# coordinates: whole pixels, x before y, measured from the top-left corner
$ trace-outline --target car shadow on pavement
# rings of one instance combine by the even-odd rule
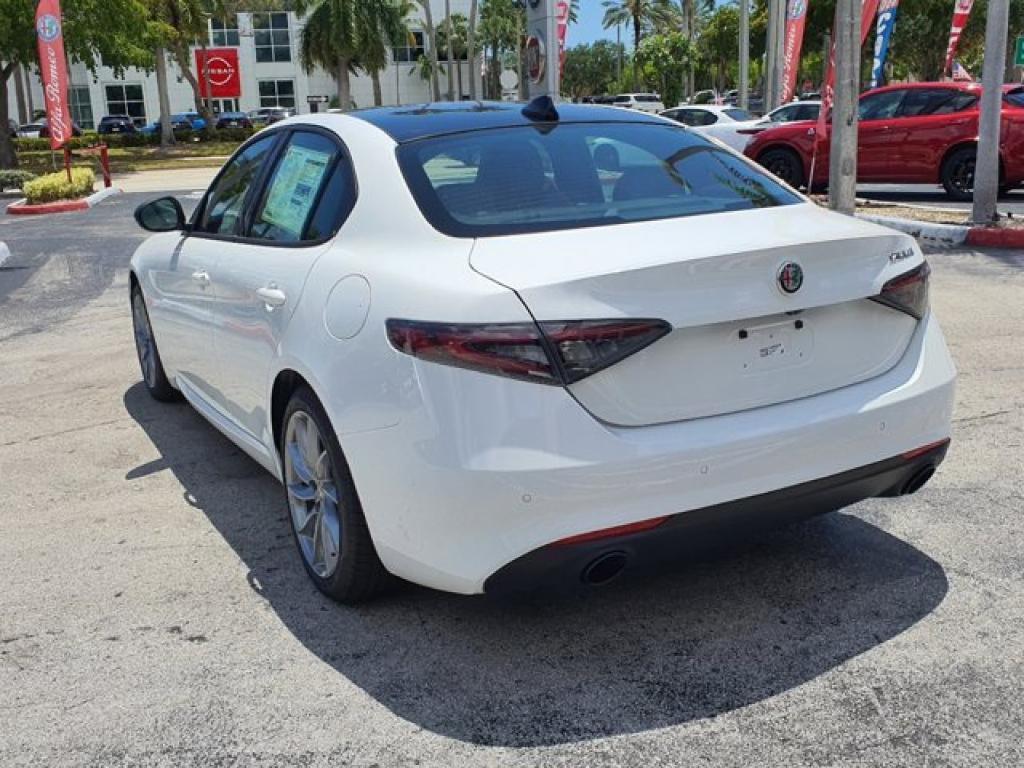
[[[931,613],[949,589],[942,566],[909,544],[850,514],[833,514],[772,533],[757,542],[643,581],[630,581],[574,597],[537,597],[516,602],[448,595],[404,584],[374,603],[353,607],[337,606],[317,592],[304,573],[295,550],[280,485],[186,406],[159,405],[137,384],[124,393],[125,408],[151,439],[163,459],[130,470],[131,479],[170,468],[196,512],[205,515],[248,568],[248,581],[302,645],[394,713],[417,726],[445,736],[482,745],[518,747],[542,746],[643,731],[709,717],[765,700],[800,685],[897,636]]]

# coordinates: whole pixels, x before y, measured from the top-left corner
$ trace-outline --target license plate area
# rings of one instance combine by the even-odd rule
[[[736,335],[739,350],[738,361],[741,372],[753,374],[798,366],[809,361],[813,347],[813,335],[810,327],[802,318],[741,328]]]

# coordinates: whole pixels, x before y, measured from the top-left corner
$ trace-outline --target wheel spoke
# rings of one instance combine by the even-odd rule
[[[336,515],[329,514],[325,508],[321,513],[319,521],[321,550],[324,558],[323,562],[328,571],[333,571],[339,555],[340,537],[340,521]]]
[[[311,485],[315,482],[315,476],[313,471],[309,466],[301,449],[297,442],[289,442],[286,447],[287,452],[288,452],[292,470],[299,480],[304,484]]]
[[[299,502],[308,503],[314,501],[316,497],[316,489],[312,484],[299,481],[288,484],[287,489],[290,496],[295,500]]]
[[[317,516],[317,509],[315,506],[311,507],[304,504],[292,505],[293,519],[296,529],[300,536],[307,538],[312,537],[318,524]]]
[[[339,505],[338,491],[333,481],[328,480],[321,483],[321,489],[324,497],[333,507],[336,511]]]
[[[302,430],[296,434],[302,448],[302,452],[307,466],[315,475],[317,471],[319,458],[321,453],[319,445],[319,434],[315,426],[307,417],[302,423]]]

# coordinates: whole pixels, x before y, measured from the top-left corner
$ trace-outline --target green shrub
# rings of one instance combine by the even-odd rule
[[[7,189],[21,189],[24,183],[37,177],[36,175],[28,171],[20,170],[10,170],[0,169],[0,191]]]
[[[111,148],[146,147],[159,147],[161,138],[159,133],[132,133],[99,135],[94,132],[89,131],[69,140],[68,145],[73,151],[93,146],[102,143]],[[241,143],[255,132],[252,128],[228,128],[220,129],[208,128],[198,132],[186,131],[179,131],[175,133],[176,144],[187,145],[194,142],[219,141]],[[48,151],[50,147],[49,138],[19,138],[12,141],[17,151]]]
[[[95,178],[92,168],[72,168],[72,181],[68,183],[67,174],[64,170],[44,175],[30,181],[25,182],[22,189],[29,204],[34,204],[81,198],[92,192]]]

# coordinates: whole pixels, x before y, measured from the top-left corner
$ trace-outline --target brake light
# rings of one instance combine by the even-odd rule
[[[386,323],[389,341],[397,350],[427,361],[546,384],[568,385],[607,367],[642,349],[670,331],[672,326],[662,320],[589,320],[530,323],[452,324],[390,319]]]
[[[554,541],[549,546],[555,547],[564,546],[627,535],[651,530],[659,526],[671,517],[666,515],[633,523],[621,525],[575,535]]]
[[[872,297],[872,300],[906,313],[920,320],[927,311],[929,302],[928,293],[929,276],[931,271],[928,262],[924,261],[915,268],[886,282],[883,286],[879,295]]]

